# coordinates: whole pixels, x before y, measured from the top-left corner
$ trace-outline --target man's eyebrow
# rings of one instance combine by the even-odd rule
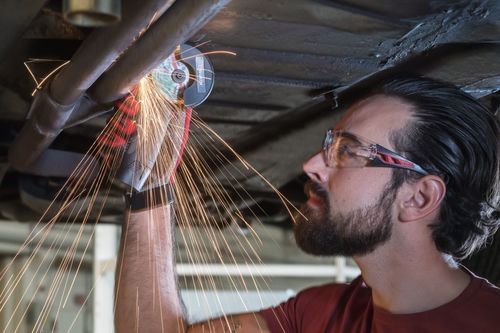
[[[364,139],[360,138],[356,135],[352,133],[346,131],[340,130],[341,132],[341,136],[346,137],[356,142],[357,143],[361,144],[364,142],[360,141]]]

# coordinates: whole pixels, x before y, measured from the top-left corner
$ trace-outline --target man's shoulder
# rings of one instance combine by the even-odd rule
[[[473,320],[473,325],[477,326],[480,321],[485,332],[490,332],[491,325],[498,325],[500,322],[500,288],[494,285],[487,280],[473,275],[473,280],[470,287],[464,293],[464,297],[460,298],[456,309],[454,310],[470,314],[460,320],[465,327],[468,320]]]
[[[467,332],[496,332],[500,323],[500,289],[489,282],[485,279],[478,277],[474,277],[475,288],[470,288],[472,289],[468,296],[459,305],[453,313],[467,313],[467,315],[463,316],[458,319],[454,318],[457,322],[457,326],[461,327],[462,331]]]
[[[492,305],[495,305],[496,307],[500,307],[500,288],[492,284],[492,283],[485,279],[478,277],[474,277],[479,280],[478,282],[479,286],[478,290],[476,294],[479,299],[483,302],[492,302]]]
[[[346,304],[353,298],[357,300],[356,304],[360,305],[365,304],[370,294],[368,288],[363,288],[361,276],[350,283],[330,283],[322,285],[310,287],[299,292],[297,295],[275,307],[262,310],[260,313],[265,319],[272,332],[291,332],[295,331],[308,332],[321,332],[325,330],[331,317],[341,309],[345,308]],[[360,288],[362,297],[359,296]]]

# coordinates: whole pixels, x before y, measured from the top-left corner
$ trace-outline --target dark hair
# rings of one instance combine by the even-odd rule
[[[413,75],[384,80],[369,95],[381,94],[398,98],[411,105],[413,120],[403,129],[394,133],[391,137],[395,149],[433,174],[439,175],[446,182],[446,194],[440,209],[439,220],[430,225],[433,238],[438,250],[451,255],[457,259],[463,259],[482,247],[499,226],[499,204],[500,200],[499,177],[499,158],[500,152],[499,123],[492,112],[472,97],[453,85],[424,77]],[[400,184],[422,177],[414,172],[395,170],[392,181]]]

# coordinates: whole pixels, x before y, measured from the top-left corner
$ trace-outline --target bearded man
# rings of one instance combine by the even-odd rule
[[[498,121],[490,111],[468,95],[452,85],[419,76],[406,76],[383,81],[351,106],[345,116],[327,132],[320,151],[305,162],[303,169],[310,178],[305,187],[308,199],[302,208],[294,230],[297,243],[304,251],[317,255],[341,255],[352,256],[361,269],[361,275],[349,284],[331,284],[310,288],[276,307],[191,325],[186,324],[177,290],[173,263],[170,206],[153,207],[149,210],[132,210],[125,225],[127,245],[122,253],[118,286],[116,324],[118,332],[312,332],[498,332],[500,325],[500,290],[460,265],[460,261],[478,250],[497,229],[499,224],[499,164],[500,146]],[[154,290],[136,292],[138,281],[148,281],[158,277],[163,307],[151,307]],[[160,268],[153,270],[145,258],[160,253],[166,257]],[[164,236],[152,246],[144,246],[149,232],[156,232]],[[162,224],[147,222],[152,213],[162,218]]]

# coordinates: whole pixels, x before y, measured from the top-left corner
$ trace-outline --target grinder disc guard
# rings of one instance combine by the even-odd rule
[[[183,44],[170,56],[155,69],[152,74],[154,79],[168,98],[175,102],[183,98],[184,105],[190,107],[195,107],[199,105],[209,97],[214,85],[214,73],[212,65],[208,59],[196,48],[186,44]]]

